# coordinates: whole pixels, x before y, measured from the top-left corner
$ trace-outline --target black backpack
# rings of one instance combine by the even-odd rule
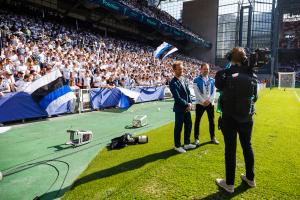
[[[250,120],[255,111],[254,110],[254,103],[257,97],[257,79],[256,74],[243,71],[237,71],[229,69],[225,72],[226,76],[222,90],[222,95],[220,101],[221,109],[223,114],[229,115],[241,121],[246,121]],[[234,77],[234,74],[238,74],[238,76]]]

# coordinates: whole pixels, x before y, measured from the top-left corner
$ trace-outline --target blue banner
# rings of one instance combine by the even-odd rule
[[[165,86],[161,86],[159,87],[149,87],[135,88],[131,90],[141,93],[140,94],[140,95],[136,101],[137,102],[145,102],[149,101],[160,100],[164,99],[164,92]]]
[[[90,104],[92,109],[101,109],[110,107],[114,107],[118,105],[121,98],[121,91],[116,88],[111,89],[105,88],[94,88],[90,90]]]
[[[130,103],[131,101],[129,97],[124,93],[117,88],[110,89],[106,88],[95,88],[90,90],[90,102],[92,109],[100,109],[112,107],[127,108],[131,105]],[[165,86],[161,86],[159,87],[152,87],[144,88],[146,87],[138,88],[132,88],[131,90],[139,93],[139,96],[136,98],[136,102],[144,102],[164,99],[164,92]]]
[[[47,112],[39,107],[39,105],[35,102],[33,100],[30,94],[23,92],[19,92],[15,93],[11,93],[5,94],[5,96],[4,97],[0,97],[0,122],[2,123],[19,120],[44,117],[48,116]]]
[[[137,102],[144,102],[164,99],[164,92],[165,86],[160,86],[158,87],[147,87],[133,88],[130,90],[115,88],[111,89],[105,88],[95,88],[90,90],[90,104],[92,109],[100,109],[112,107],[127,108],[133,103],[133,98]],[[9,93],[4,96],[0,98],[0,122],[2,123],[19,120],[35,118],[46,117],[48,116],[47,112],[38,105],[32,98],[30,94],[23,92],[18,92],[16,93]],[[60,106],[53,114],[58,114],[69,113],[73,111],[75,102],[72,100]],[[134,93],[135,94],[131,94],[130,91]]]
[[[35,102],[30,94],[23,92],[16,92],[12,93],[7,93],[4,97],[0,97],[0,122],[2,123],[20,120],[31,119],[35,118],[48,117],[48,113]],[[72,112],[74,107],[74,101],[72,100],[67,102],[63,104],[57,109],[56,108],[55,112],[51,114],[54,115]]]

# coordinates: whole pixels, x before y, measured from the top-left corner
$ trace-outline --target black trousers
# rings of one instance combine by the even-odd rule
[[[192,126],[191,113],[189,112],[184,112],[186,113],[180,112],[175,112],[175,120],[174,135],[174,139],[175,147],[180,147],[181,145],[180,138],[181,140],[181,133],[183,125],[184,123],[184,144],[190,144],[190,137]]]
[[[251,142],[251,138],[253,125],[253,120],[245,123],[241,123],[230,117],[222,117],[221,129],[224,137],[225,147],[225,159],[226,181],[227,185],[234,185],[235,176],[236,162],[236,147],[237,133],[239,134],[239,138],[243,151],[244,158],[245,162],[246,172],[246,177],[250,180],[254,180],[254,156]]]
[[[213,139],[215,136],[215,131],[214,114],[214,106],[211,104],[210,104],[207,106],[206,107],[199,104],[196,104],[196,115],[194,129],[194,137],[195,139],[199,139],[200,122],[203,114],[206,110],[208,116],[209,122],[209,130],[211,139]]]

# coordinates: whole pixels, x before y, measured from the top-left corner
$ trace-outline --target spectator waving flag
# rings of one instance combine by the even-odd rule
[[[69,101],[76,98],[74,93],[68,85],[63,85],[63,78],[61,73],[59,70],[55,70],[38,79],[29,85],[24,91],[30,94],[35,102],[37,102],[41,107],[43,109],[50,115],[54,114],[55,112],[60,106]]]
[[[163,42],[154,52],[154,57],[159,59],[163,59],[169,55],[177,51],[178,49],[174,46],[172,46],[172,45],[165,42]]]

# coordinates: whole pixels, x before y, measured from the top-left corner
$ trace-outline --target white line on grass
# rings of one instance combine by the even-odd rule
[[[300,98],[295,90],[294,92],[298,101],[300,102]]]

